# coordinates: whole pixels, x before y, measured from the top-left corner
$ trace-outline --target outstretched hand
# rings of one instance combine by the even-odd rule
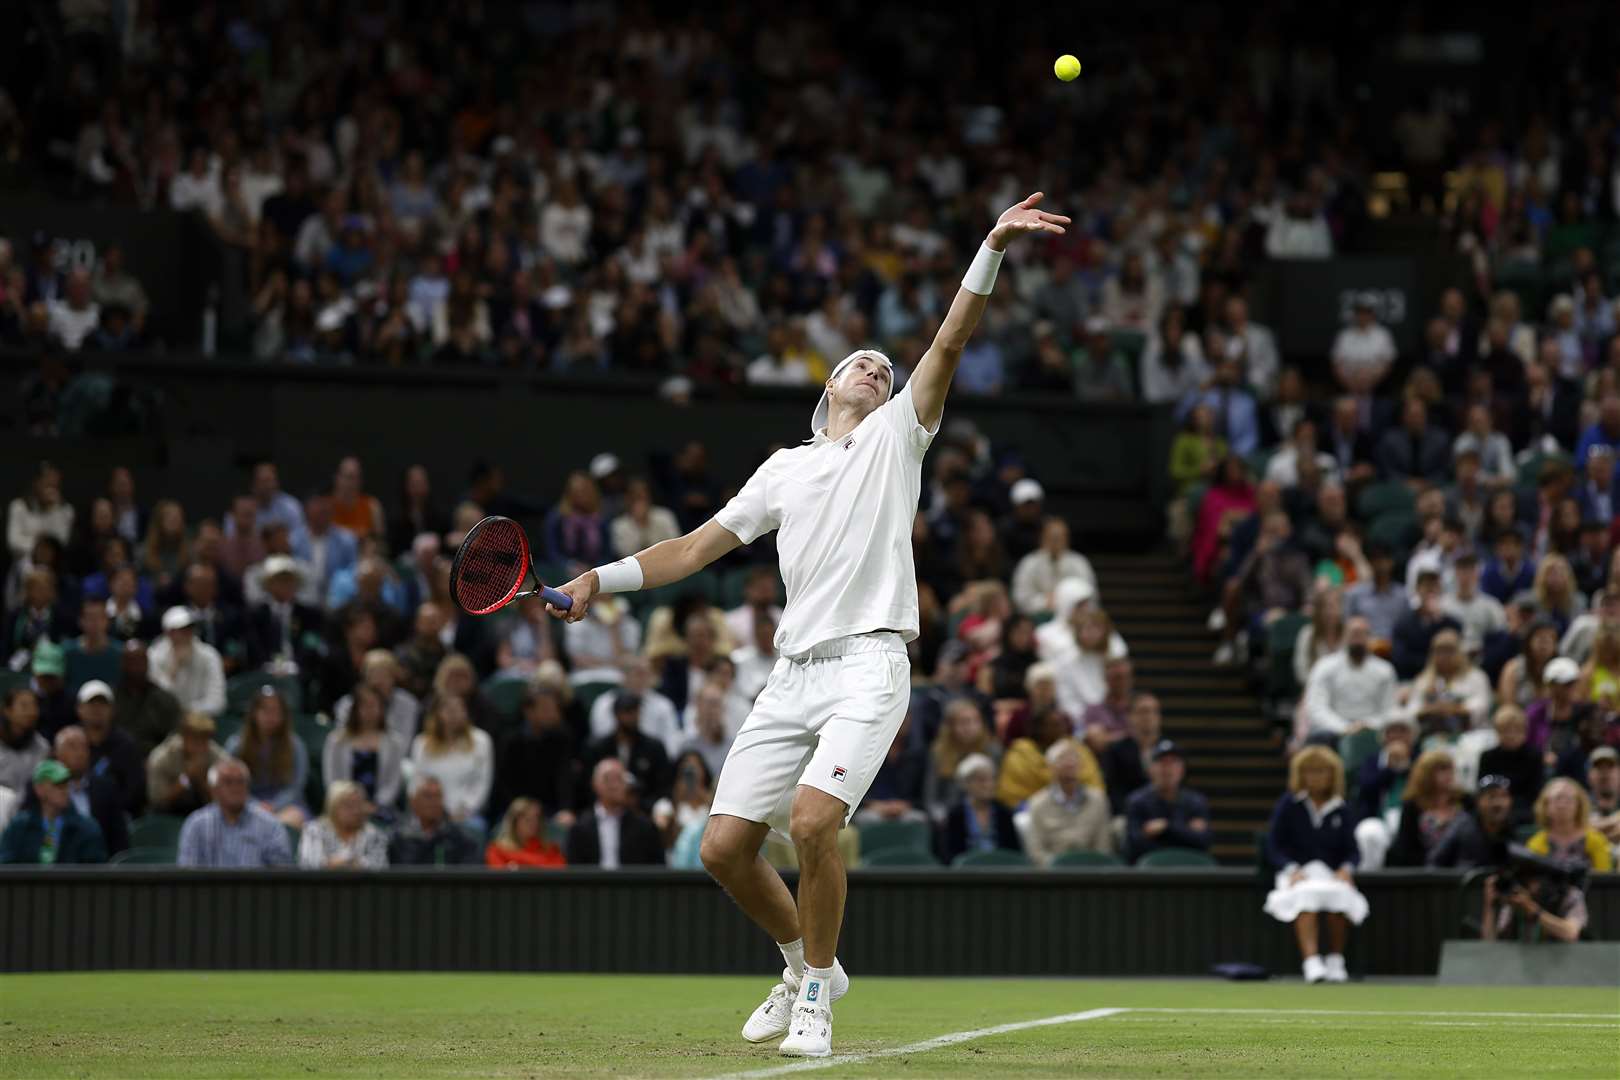
[[[1009,239],[1022,234],[1043,232],[1061,235],[1065,233],[1065,226],[1071,223],[1070,217],[1049,213],[1036,208],[1044,197],[1044,192],[1035,192],[1001,214],[987,241],[992,250],[1004,250]]]

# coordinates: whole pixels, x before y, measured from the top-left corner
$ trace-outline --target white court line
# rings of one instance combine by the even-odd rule
[[[1264,1015],[1269,1016],[1395,1017],[1410,1019],[1426,1017],[1454,1018],[1459,1021],[1520,1020],[1533,1022],[1552,1020],[1596,1020],[1608,1022],[1596,1024],[1553,1024],[1537,1023],[1511,1026],[1578,1027],[1608,1029],[1620,1025],[1620,1014],[1576,1013],[1500,1012],[1225,1008],[1109,1007],[947,1034],[913,1044],[856,1054],[835,1055],[819,1059],[804,1059],[784,1064],[725,1075],[718,1080],[750,1080],[861,1063],[874,1059],[926,1052],[982,1038],[1018,1031],[1132,1014]],[[1491,1026],[1483,1023],[1478,1024],[1415,1020],[1418,1026]]]
[[[909,1045],[862,1053],[832,1056],[818,1059],[804,1059],[786,1064],[728,1075],[720,1080],[749,1080],[860,1063],[873,1059],[925,1052],[981,1038],[1029,1029],[1089,1021],[1128,1012],[1125,1008],[1099,1008],[1085,1011],[948,1034]]]

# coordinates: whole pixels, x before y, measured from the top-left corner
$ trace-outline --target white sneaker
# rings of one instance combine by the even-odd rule
[[[1218,633],[1226,627],[1226,616],[1223,608],[1217,606],[1210,613],[1206,621],[1206,627],[1210,633]]]
[[[1236,663],[1237,658],[1236,649],[1232,641],[1224,641],[1217,649],[1212,657],[1212,665],[1218,667],[1230,666]]]
[[[1348,981],[1348,976],[1345,964],[1344,957],[1340,954],[1330,954],[1325,957],[1324,966],[1324,976],[1326,981],[1332,983],[1344,983]]]
[[[1323,982],[1327,977],[1326,966],[1321,956],[1313,955],[1304,959],[1303,966],[1304,981],[1309,984]]]
[[[779,1047],[779,1052],[786,1056],[826,1057],[831,1055],[831,1033],[832,1017],[830,988],[819,980],[806,978],[803,983],[790,1013],[790,1031]]]
[[[784,1037],[789,1030],[792,1007],[799,990],[799,981],[789,968],[784,968],[781,982],[773,986],[764,1002],[756,1008],[742,1029],[742,1038],[752,1043],[760,1043]],[[830,1002],[835,1002],[848,992],[850,981],[841,964],[835,960],[835,971],[831,986]]]

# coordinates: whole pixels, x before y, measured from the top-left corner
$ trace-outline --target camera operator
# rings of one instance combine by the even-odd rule
[[[1428,865],[1433,867],[1468,869],[1476,867],[1498,865],[1512,838],[1514,801],[1511,781],[1505,776],[1493,774],[1482,777],[1478,784],[1474,810],[1462,815],[1456,825],[1429,855]]]
[[[1509,850],[1507,865],[1485,880],[1481,935],[1483,940],[1492,941],[1511,938],[1515,917],[1519,922],[1519,936],[1526,941],[1576,942],[1587,923],[1588,916],[1584,894],[1580,886],[1583,871],[1536,855],[1514,844]]]

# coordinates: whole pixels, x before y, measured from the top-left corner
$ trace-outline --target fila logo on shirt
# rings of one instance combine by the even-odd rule
[[[842,448],[848,451],[853,445],[855,440],[854,440],[853,436],[849,436],[842,444]]]
[[[844,782],[847,774],[845,767],[841,766],[835,766],[831,774],[833,779],[839,782]]]

